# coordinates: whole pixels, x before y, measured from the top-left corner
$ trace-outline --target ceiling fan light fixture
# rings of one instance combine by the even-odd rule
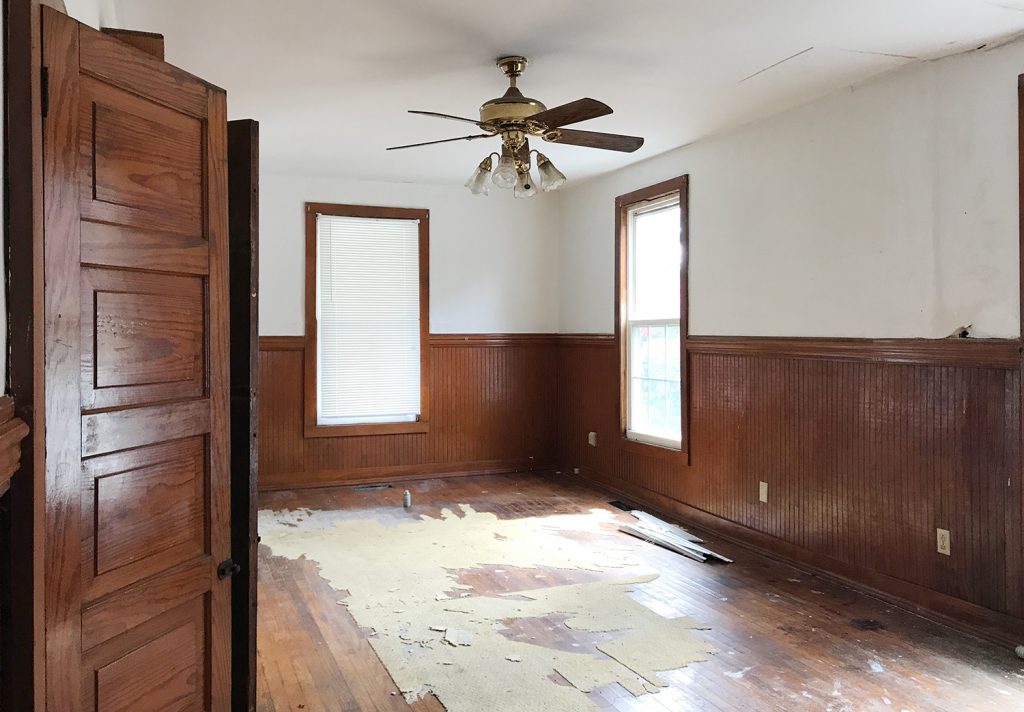
[[[529,171],[522,171],[517,174],[517,181],[514,190],[514,198],[527,198],[536,195],[537,191],[531,175]]]
[[[491,177],[492,181],[498,188],[509,189],[517,185],[517,174],[515,161],[511,154],[505,154],[500,157],[498,164]]]
[[[466,182],[465,185],[474,195],[488,195],[490,188],[488,181],[492,168],[492,161],[490,155],[484,159]]]
[[[545,155],[537,152],[537,168],[540,175],[540,183],[542,190],[548,192],[556,190],[566,182],[567,178]]]

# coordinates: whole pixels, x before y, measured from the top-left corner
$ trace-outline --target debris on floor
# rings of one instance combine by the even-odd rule
[[[732,560],[701,545],[703,540],[678,527],[640,510],[632,510],[631,513],[637,521],[636,524],[624,524],[619,526],[620,531],[640,539],[657,545],[679,554],[703,563],[710,558],[725,563],[734,563]]]
[[[451,646],[471,646],[473,641],[473,636],[471,632],[462,629],[452,628],[447,628],[444,635],[444,641]]]
[[[274,556],[311,560],[334,589],[347,591],[348,610],[359,627],[377,632],[369,642],[408,703],[432,693],[448,712],[509,712],[574,712],[594,708],[586,694],[616,683],[634,696],[660,694],[668,683],[659,675],[705,659],[715,651],[695,630],[702,626],[688,617],[667,618],[631,596],[659,577],[657,573],[632,554],[632,546],[619,549],[593,546],[581,533],[604,536],[616,517],[607,510],[506,519],[459,504],[459,513],[443,507],[439,517],[422,515],[392,524],[372,519],[346,519],[315,512],[301,528],[283,526],[288,512],[260,511],[261,537]],[[503,634],[510,625],[552,617],[564,621],[556,637],[579,638],[584,646],[565,650],[534,639],[518,641]],[[516,586],[507,592],[471,586],[474,571],[489,574],[493,567],[516,573],[532,585]],[[583,583],[555,583],[552,570],[588,572]],[[507,662],[495,674],[494,662]],[[436,599],[443,590],[450,598]]]

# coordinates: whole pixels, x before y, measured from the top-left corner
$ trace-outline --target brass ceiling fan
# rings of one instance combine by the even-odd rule
[[[530,174],[532,153],[536,153],[542,189],[547,191],[558,189],[567,179],[547,157],[529,147],[529,137],[538,137],[548,142],[632,153],[643,145],[644,139],[640,137],[562,128],[568,125],[611,114],[612,109],[600,101],[584,98],[549,109],[540,101],[524,96],[517,86],[517,80],[525,70],[528,60],[521,56],[508,56],[497,59],[497,65],[509,79],[510,85],[503,96],[487,101],[480,107],[478,120],[434,112],[412,110],[408,113],[431,116],[474,124],[486,133],[392,147],[386,150],[397,150],[465,140],[469,141],[500,136],[502,143],[501,153],[488,155],[479,165],[465,185],[474,193],[486,195],[489,191],[488,178],[499,188],[514,188],[515,197],[528,197],[537,193]],[[492,156],[498,156],[498,165],[493,169]]]

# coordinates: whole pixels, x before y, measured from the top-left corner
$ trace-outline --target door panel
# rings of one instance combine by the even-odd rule
[[[230,695],[230,584],[217,576],[218,563],[229,557],[228,368],[225,93],[128,45],[43,8],[43,63],[50,77],[50,111],[44,122],[44,213],[46,457],[47,708],[61,712],[98,711],[228,710]]]
[[[107,643],[95,646],[86,654],[83,661],[84,673],[80,688],[83,709],[103,711],[120,710],[139,712],[154,710],[192,711],[205,709],[204,692],[205,657],[208,648],[204,626],[207,616],[204,599],[200,598],[156,617]]]
[[[80,96],[81,188],[80,194],[82,218],[198,236],[203,234],[203,198],[202,171],[204,134],[202,121],[89,77],[83,77]]]
[[[177,276],[84,267],[81,271],[82,297],[82,404],[84,408],[138,405],[167,400],[202,397],[205,387],[205,279],[195,276]]]
[[[89,459],[83,463],[82,542],[83,601],[93,601],[120,588],[203,555],[207,538],[204,501],[206,489],[204,437],[193,438]]]

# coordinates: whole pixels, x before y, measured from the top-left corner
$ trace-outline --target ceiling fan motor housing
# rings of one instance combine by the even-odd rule
[[[510,86],[503,96],[485,102],[480,108],[479,114],[481,123],[499,126],[510,123],[520,123],[532,116],[546,110],[546,106],[540,101],[524,96],[516,86],[516,80],[524,71],[528,61],[524,56],[509,56],[498,59],[496,64],[510,80]]]

